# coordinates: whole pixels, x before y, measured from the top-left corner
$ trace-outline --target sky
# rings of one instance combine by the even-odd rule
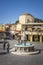
[[[43,0],[0,0],[0,24],[2,24],[15,23],[18,19],[19,21],[19,16],[26,13],[32,14],[35,18],[39,18],[43,20]]]

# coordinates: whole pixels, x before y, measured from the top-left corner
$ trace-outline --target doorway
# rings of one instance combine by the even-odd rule
[[[28,35],[26,35],[27,39],[28,41]]]
[[[40,40],[40,36],[38,35],[33,35],[33,41],[35,42],[39,42]]]

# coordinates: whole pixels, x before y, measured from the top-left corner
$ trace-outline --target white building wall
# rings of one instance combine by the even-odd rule
[[[20,16],[19,19],[19,23],[24,24],[25,24],[25,16]]]
[[[17,24],[16,26],[16,30],[19,31],[21,31],[22,27],[22,25],[21,24]]]
[[[21,15],[19,18],[19,23],[24,24],[29,23],[33,23],[34,21],[34,17],[30,15]]]

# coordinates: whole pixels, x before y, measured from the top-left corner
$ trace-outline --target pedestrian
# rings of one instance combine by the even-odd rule
[[[3,46],[4,51],[5,50],[6,44],[4,41]]]
[[[9,53],[10,44],[8,42],[7,45],[7,53]]]
[[[25,46],[26,46],[27,37],[25,33],[26,32],[23,32],[22,39]]]
[[[4,51],[6,47],[6,43],[4,38],[3,45],[3,49]]]
[[[15,39],[14,34],[13,35],[13,39]]]
[[[21,36],[21,45],[23,42],[23,36]]]
[[[15,40],[17,40],[17,36],[15,34]]]
[[[20,37],[17,38],[18,42],[19,44],[20,42]]]

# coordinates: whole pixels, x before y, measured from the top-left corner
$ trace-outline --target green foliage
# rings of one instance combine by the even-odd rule
[[[43,23],[43,20],[37,18],[36,17],[34,22],[39,23]]]
[[[19,20],[18,20],[14,23],[17,24],[19,23]]]

